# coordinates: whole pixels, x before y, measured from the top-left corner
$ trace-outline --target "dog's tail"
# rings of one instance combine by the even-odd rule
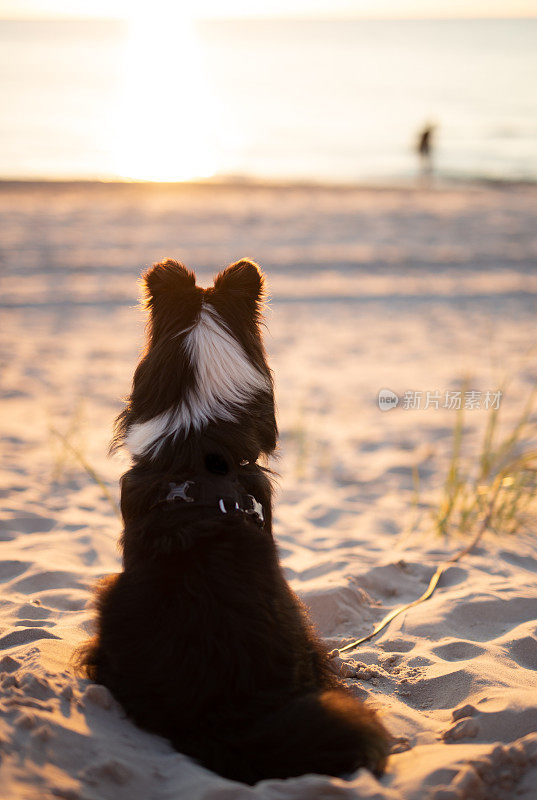
[[[254,724],[243,738],[230,750],[218,751],[226,763],[208,765],[227,777],[252,784],[262,779],[291,777],[311,773],[345,776],[364,766],[378,776],[382,774],[388,753],[390,737],[374,712],[343,690],[331,689],[301,696]]]

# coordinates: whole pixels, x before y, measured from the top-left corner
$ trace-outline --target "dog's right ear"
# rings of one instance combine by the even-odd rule
[[[264,277],[260,267],[254,262],[249,259],[243,259],[230,265],[215,278],[214,288],[217,293],[231,295],[235,301],[244,301],[255,306],[259,306],[263,299],[264,287]]]
[[[181,263],[172,259],[165,259],[164,261],[154,264],[144,275],[142,280],[145,288],[146,304],[151,306],[161,297],[165,296],[170,297],[178,297],[195,288],[196,280],[195,274],[189,270]]]

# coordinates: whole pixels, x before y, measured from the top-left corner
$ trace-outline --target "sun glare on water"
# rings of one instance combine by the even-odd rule
[[[193,21],[180,10],[170,9],[170,4],[161,4],[161,11],[153,3],[152,10],[138,13],[129,21],[129,34],[126,46],[122,92],[118,106],[117,138],[113,153],[114,169],[118,175],[139,180],[178,181],[212,176],[217,169],[217,143],[215,135],[216,115],[213,101],[204,80],[199,47]]]

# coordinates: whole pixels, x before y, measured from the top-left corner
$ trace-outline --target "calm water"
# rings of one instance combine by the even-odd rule
[[[412,148],[418,128],[429,119],[437,124],[436,168],[445,176],[537,179],[537,20],[496,21],[372,22],[215,22],[174,30],[146,32],[112,22],[0,22],[0,177],[96,177],[185,178],[213,174],[356,181],[406,178],[417,170]]]

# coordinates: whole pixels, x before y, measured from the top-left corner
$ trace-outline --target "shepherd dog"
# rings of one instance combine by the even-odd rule
[[[218,274],[210,288],[197,287],[195,274],[177,261],[168,259],[151,267],[143,277],[148,318],[146,345],[134,374],[130,396],[117,420],[111,449],[126,445],[133,463],[120,480],[123,571],[104,580],[98,589],[96,635],[81,651],[80,661],[88,678],[107,687],[129,716],[139,727],[167,738],[177,750],[224,777],[248,784],[310,773],[347,777],[362,767],[380,776],[385,766],[390,737],[375,712],[354,696],[330,667],[330,659],[303,606],[284,578],[272,529],[273,475],[267,460],[278,444],[273,381],[261,335],[265,277],[252,260],[237,261]]]

